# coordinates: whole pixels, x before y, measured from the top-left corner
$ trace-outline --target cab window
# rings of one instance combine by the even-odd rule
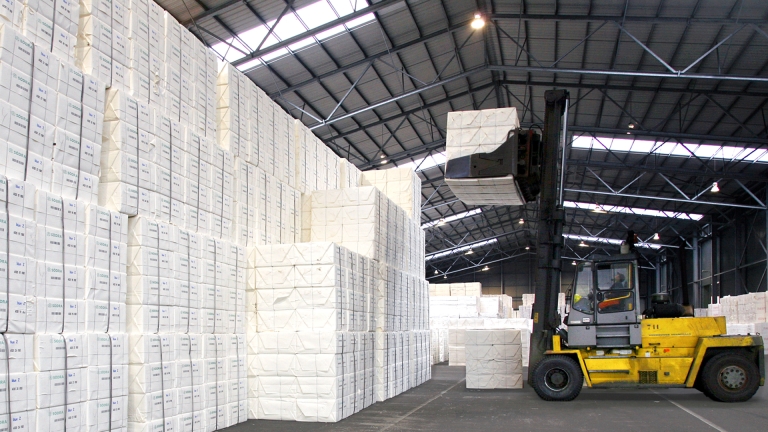
[[[631,267],[630,263],[615,263],[611,264],[599,264],[597,268],[597,277],[598,289],[603,290],[616,290],[633,289],[633,276],[631,273]]]
[[[593,290],[593,282],[592,265],[589,263],[583,263],[579,265],[576,276],[573,299],[571,308],[590,315],[593,311],[593,303],[594,299]]]
[[[632,273],[632,267],[630,263],[613,263],[611,264],[599,264],[597,267],[597,283],[599,291],[597,295],[597,308],[599,313],[608,313],[625,312],[634,310],[635,301],[634,296],[634,276]]]

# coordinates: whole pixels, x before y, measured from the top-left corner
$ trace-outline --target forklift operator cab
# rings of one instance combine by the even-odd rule
[[[568,336],[566,343],[570,348],[585,347],[607,347],[614,348],[627,347],[640,344],[641,338],[640,323],[637,304],[638,294],[637,265],[633,255],[624,255],[593,262],[587,262],[579,264],[575,279],[571,310],[567,318]]]

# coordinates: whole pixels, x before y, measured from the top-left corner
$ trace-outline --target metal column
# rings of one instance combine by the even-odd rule
[[[692,261],[693,282],[692,286],[693,296],[692,306],[695,308],[701,307],[701,283],[700,260],[699,242],[698,233],[695,233],[692,243],[693,252]]]

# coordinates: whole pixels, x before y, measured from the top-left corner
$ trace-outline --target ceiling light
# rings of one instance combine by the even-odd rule
[[[526,250],[530,250],[530,246],[526,246],[525,249]]]
[[[588,247],[588,244],[587,244],[582,240],[579,244],[578,246],[581,247]]]
[[[631,122],[628,126],[629,129],[634,129],[635,125],[632,123]]]
[[[466,255],[470,255],[474,253],[472,249],[470,249],[464,254]]]
[[[435,270],[434,273],[436,275],[439,273],[438,270]]]
[[[381,159],[385,159],[383,158],[387,157],[383,154],[381,154],[380,157]]]
[[[653,240],[660,240],[660,236],[659,233],[655,233],[653,237]]]
[[[445,218],[440,218],[437,225],[440,226],[444,225],[446,222],[445,223]]]
[[[571,265],[576,266],[577,264],[578,263],[574,260],[575,261],[572,261]]]
[[[485,24],[485,21],[482,16],[479,13],[474,15],[474,18],[471,23],[471,27],[476,30],[483,28]]]
[[[447,275],[444,275],[444,279],[447,279]]]
[[[382,165],[387,163],[388,161],[385,159],[381,161],[381,163]]]
[[[489,269],[490,268],[486,265],[487,266],[483,267],[482,271],[488,271]]]
[[[606,213],[606,212],[603,208],[603,207],[598,204],[595,204],[595,208],[592,211],[595,213]]]
[[[712,185],[711,191],[712,193],[716,193],[720,191],[720,189],[717,182],[714,182]]]
[[[520,218],[518,223],[520,224],[524,224],[525,222],[523,218]]]

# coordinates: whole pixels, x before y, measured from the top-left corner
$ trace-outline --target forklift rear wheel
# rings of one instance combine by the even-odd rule
[[[581,369],[576,361],[570,357],[559,355],[547,356],[536,365],[532,375],[533,381],[531,384],[534,389],[540,398],[549,401],[570,401],[576,398],[580,393],[583,383],[584,377]]]
[[[715,401],[726,402],[741,402],[749,400],[758,390],[760,381],[760,373],[756,364],[745,356],[737,353],[732,353],[725,352],[717,355],[709,360],[704,367],[701,376],[705,389],[704,393]]]

